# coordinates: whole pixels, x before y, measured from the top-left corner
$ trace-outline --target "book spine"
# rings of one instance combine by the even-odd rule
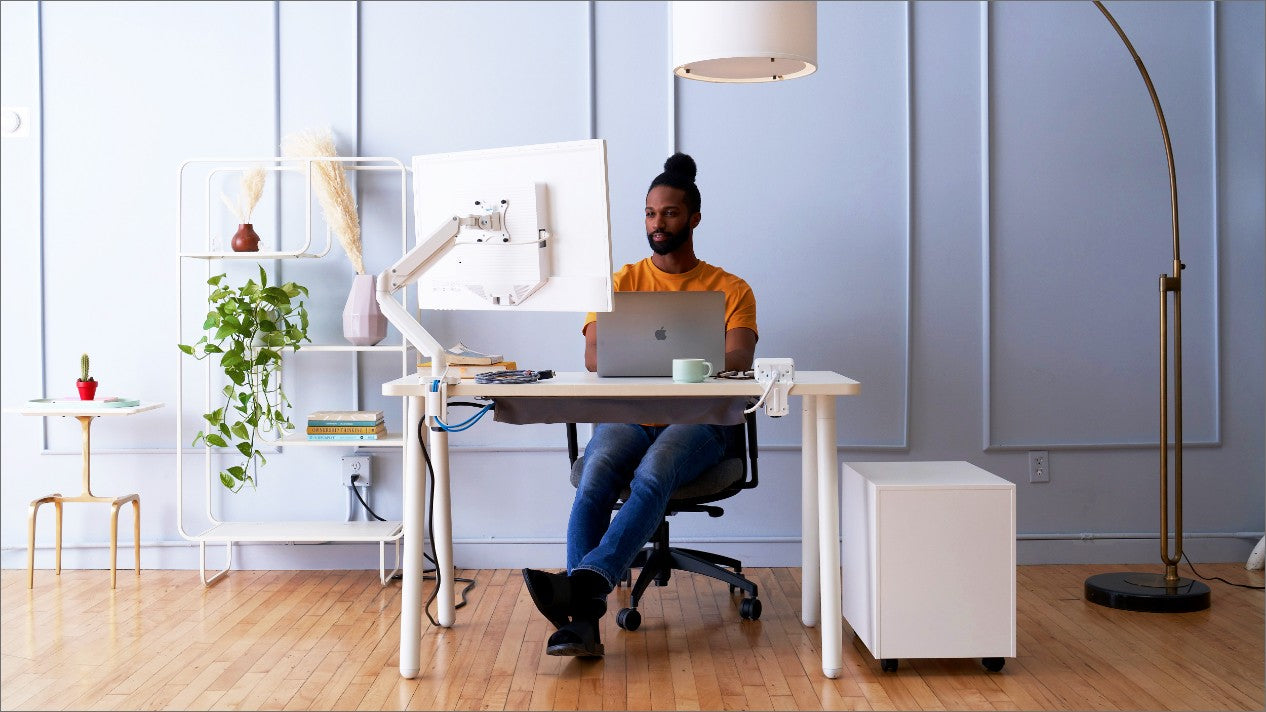
[[[307,434],[369,434],[385,432],[385,428],[371,425],[367,426],[317,426],[309,425],[307,428]]]
[[[384,424],[382,420],[375,421],[371,420],[357,420],[353,421],[321,419],[310,419],[306,422],[308,427],[360,427],[369,428],[380,427]]]
[[[360,411],[362,412],[344,412],[334,411],[320,412],[309,413],[308,420],[325,420],[336,421],[340,423],[345,423],[351,421],[366,421],[373,422],[382,420],[384,414],[380,411],[372,412]]]
[[[377,440],[383,438],[378,434],[371,433],[369,434],[307,434],[307,440],[317,440],[340,441],[346,440],[350,441],[359,440]]]

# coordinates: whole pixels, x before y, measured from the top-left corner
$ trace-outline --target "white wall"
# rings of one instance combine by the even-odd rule
[[[1126,50],[1091,3],[820,2],[818,73],[792,83],[723,86],[669,79],[667,4],[647,2],[417,3],[3,3],[3,105],[33,107],[31,137],[3,140],[0,392],[4,405],[72,392],[79,352],[89,351],[103,391],[166,401],[166,410],[94,426],[94,487],[103,493],[140,492],[146,567],[197,566],[175,526],[176,169],[187,157],[273,155],[283,134],[329,124],[344,154],[391,156],[600,137],[608,142],[615,262],[622,265],[646,254],[639,215],[645,187],[674,147],[696,156],[705,206],[695,245],[703,258],[744,276],[758,293],[761,356],[792,356],[802,369],[836,369],[864,384],[839,410],[840,459],[963,459],[1017,482],[1022,561],[1155,561],[1157,518],[1157,276],[1171,267],[1164,154],[1148,95]],[[1110,6],[1147,63],[1166,112],[1177,160],[1183,259],[1186,549],[1197,561],[1242,559],[1263,527],[1263,277],[1264,269],[1263,2],[1117,2]],[[459,566],[558,565],[570,496],[561,427],[485,424],[452,439]],[[722,541],[755,565],[798,561],[799,418],[762,419],[762,488],[733,501],[722,520],[678,518],[675,537]],[[78,487],[79,438],[75,422],[0,415],[3,566],[25,566],[25,502]],[[257,491],[215,497],[214,507],[228,519],[343,519],[336,450],[292,448],[270,457]],[[572,370],[583,367],[577,314],[428,314],[435,335],[504,351],[528,366]],[[293,358],[288,387],[298,415],[321,407],[382,407],[398,429],[400,408],[377,391],[400,367],[394,356],[325,354]],[[334,342],[351,268],[336,254],[318,262],[267,264],[273,276],[309,286],[316,341]],[[244,546],[241,567],[373,567],[375,546]],[[379,271],[400,252],[389,184],[361,183],[367,269]],[[103,567],[109,509],[70,506],[66,520],[67,566]],[[375,456],[375,509],[399,518],[399,452]],[[303,228],[285,193],[270,193],[259,215],[268,241]],[[1051,484],[1028,484],[1026,452],[1051,450]],[[200,287],[185,270],[186,319],[198,319]],[[184,507],[195,531],[204,506],[195,488]],[[51,512],[36,560],[51,563]]]

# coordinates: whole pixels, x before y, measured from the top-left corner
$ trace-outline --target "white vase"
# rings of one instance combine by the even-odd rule
[[[353,345],[364,346],[375,345],[386,337],[387,321],[376,300],[375,276],[370,274],[355,276],[343,313],[343,329],[345,338]]]

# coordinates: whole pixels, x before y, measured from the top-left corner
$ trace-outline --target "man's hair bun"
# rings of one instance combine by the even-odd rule
[[[693,183],[697,174],[697,166],[693,158],[689,155],[678,152],[669,157],[664,164],[664,172],[669,173],[676,174],[686,178]]]
[[[678,152],[669,157],[664,164],[664,172],[657,176],[651,183],[649,191],[657,186],[666,186],[680,190],[685,193],[685,203],[687,208],[692,214],[701,211],[701,198],[699,190],[695,182],[697,167],[695,161],[691,156]]]

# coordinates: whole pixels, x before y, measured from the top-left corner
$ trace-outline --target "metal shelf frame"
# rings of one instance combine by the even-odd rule
[[[407,250],[407,169],[399,159],[384,157],[235,157],[231,158],[194,158],[181,163],[178,174],[178,282],[183,283],[187,259],[205,262],[204,281],[211,276],[212,264],[219,260],[255,260],[321,259],[330,252],[332,237],[327,226],[324,246],[313,250],[312,227],[313,164],[318,161],[340,161],[348,171],[394,171],[399,174],[401,255]],[[279,542],[379,542],[379,579],[385,586],[400,569],[400,541],[404,529],[400,521],[283,521],[271,522],[223,521],[213,509],[213,487],[219,484],[213,462],[217,454],[233,451],[202,445],[205,513],[212,526],[198,533],[187,532],[184,521],[184,455],[187,437],[183,421],[186,354],[178,353],[176,403],[176,457],[177,525],[182,538],[199,543],[200,578],[204,585],[210,585],[230,572],[235,541]],[[304,198],[306,205],[302,245],[295,249],[235,253],[214,249],[216,240],[211,231],[213,177],[226,172],[243,172],[257,165],[272,173],[293,172],[305,175]],[[201,239],[207,249],[187,252],[184,232],[185,190],[190,167],[209,163],[200,200],[205,214]],[[303,432],[294,431],[270,442],[280,452],[284,447],[403,448],[406,438],[399,433],[390,433],[387,438],[374,441],[309,441]],[[402,374],[408,374],[410,350],[402,336],[398,344],[359,346],[344,344],[305,345],[287,359],[303,353],[372,353],[399,353]],[[226,547],[225,566],[208,577],[206,562],[207,543],[223,543]],[[213,392],[210,360],[201,365],[204,378],[203,412],[207,412],[218,389]],[[186,343],[183,290],[177,289],[177,343]],[[386,571],[386,542],[395,542],[395,568]],[[407,309],[407,294],[400,293],[401,305]],[[402,419],[407,411],[402,403]]]

